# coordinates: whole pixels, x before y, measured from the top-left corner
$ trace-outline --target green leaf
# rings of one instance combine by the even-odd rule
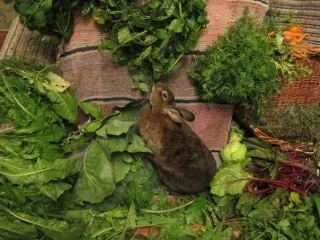
[[[108,149],[103,149],[101,145],[98,141],[94,140],[89,145],[84,156],[82,167],[80,171],[80,175],[76,183],[74,190],[75,194],[83,201],[94,203],[98,203],[102,201],[106,196],[111,195],[115,188],[113,167],[110,158],[110,153],[107,153]]]
[[[129,229],[134,229],[136,226],[136,221],[137,219],[135,207],[134,203],[132,202],[130,206],[130,207],[127,218],[127,222],[126,227],[131,228]]]
[[[67,89],[70,85],[67,81],[58,75],[52,72],[48,72],[45,76],[47,81],[46,81],[42,83],[44,87],[48,90],[58,92],[63,92],[67,90]]]
[[[318,196],[314,196],[314,199],[317,211],[318,215],[318,218],[320,218],[320,197]]]
[[[55,201],[66,191],[72,188],[72,185],[66,183],[60,182],[57,183],[51,182],[44,185],[39,186],[39,189],[42,193],[50,198]]]
[[[119,136],[108,136],[107,140],[105,141],[107,146],[111,153],[118,152],[122,152],[126,150],[127,146],[129,141],[127,136],[123,135]]]
[[[118,136],[124,133],[127,133],[129,130],[135,123],[134,121],[123,121],[116,118],[112,118],[106,123],[106,127],[107,134]]]
[[[90,209],[75,209],[73,210],[69,210],[64,212],[64,215],[63,215],[66,220],[79,220],[79,219],[83,221],[84,223],[89,224],[94,220],[94,215],[92,210]]]
[[[106,124],[104,125],[99,129],[96,131],[96,135],[98,136],[106,139],[107,137],[107,126]]]
[[[75,227],[71,226],[67,223],[68,222],[51,219],[46,219],[34,216],[29,215],[24,213],[13,211],[1,205],[0,206],[1,208],[11,215],[19,220],[33,225],[40,229],[43,232],[48,236],[55,240],[73,240],[73,239],[77,240],[84,230],[83,226]]]
[[[177,32],[175,33],[180,33],[184,30],[183,29],[185,23],[182,19],[178,18],[180,19],[174,19],[170,24],[168,27],[169,30],[172,31]]]
[[[118,33],[118,40],[121,45],[125,44],[129,42],[133,39],[133,36],[132,36],[128,27],[124,27],[120,29]]]
[[[204,212],[206,208],[206,199],[205,194],[201,194],[201,196],[190,206],[189,206],[185,212],[185,216],[187,225],[189,225],[193,223],[200,223],[204,221]]]
[[[70,90],[68,90],[61,93],[52,91],[49,91],[47,94],[48,97],[53,104],[53,108],[57,114],[58,114],[63,118],[67,120],[71,123],[76,123],[78,116],[78,104],[73,92]]]
[[[89,133],[93,133],[99,130],[100,129],[102,124],[104,120],[103,118],[100,119],[92,121],[89,118],[88,122],[84,123],[84,124],[79,126],[79,129],[84,132]]]
[[[157,37],[155,35],[151,34],[149,35],[147,35],[144,41],[146,45],[147,45],[151,44],[157,40]]]
[[[16,203],[21,204],[21,205],[26,203],[26,197],[24,191],[25,190],[20,188],[20,187],[7,183],[0,184],[0,192],[8,199],[12,200]]]
[[[254,206],[258,200],[257,198],[253,198],[250,194],[246,193],[245,193],[241,195],[236,206],[237,209],[240,210],[241,215],[246,216],[253,210]]]
[[[220,170],[215,174],[214,178],[210,184],[211,189],[211,193],[219,196],[223,196],[227,194],[231,194],[234,195],[243,193],[243,191],[246,185],[250,180],[247,178],[251,178],[250,174],[244,171],[242,165],[243,164],[238,163],[236,164],[229,164],[224,167],[220,168]]]
[[[13,158],[0,157],[0,174],[4,176],[11,182],[15,184],[23,185],[28,184],[43,184],[48,182],[52,180],[61,179],[65,178],[72,173],[74,173],[76,169],[75,164],[77,159],[58,159],[53,161],[43,160],[39,160],[35,163],[28,160]]]
[[[225,229],[222,233],[222,235],[220,239],[223,240],[232,240],[233,234],[234,232],[232,227],[229,227]]]
[[[274,214],[274,212],[267,208],[258,208],[252,211],[248,214],[248,217],[255,219],[259,219],[272,218]]]
[[[5,239],[33,239],[37,238],[38,234],[34,225],[27,224],[17,220],[14,221],[1,215],[0,220],[0,236],[5,237]]]
[[[115,0],[108,0],[108,5],[111,7],[116,7],[116,5]]]
[[[32,4],[22,3],[16,6],[16,8],[17,12],[22,14],[25,15],[31,15],[35,14],[35,13],[37,10],[37,4]]]
[[[166,29],[156,29],[155,32],[155,34],[158,39],[162,39],[162,40],[167,38],[168,37],[168,33]]]
[[[131,156],[133,155],[127,152],[123,152],[121,153],[123,161],[127,163],[132,163],[134,160],[133,156]]]
[[[123,180],[125,177],[130,171],[131,165],[125,162],[125,159],[127,154],[123,153],[116,153],[112,154],[112,162],[114,174],[114,181],[117,183]]]
[[[63,143],[62,148],[63,146],[63,151],[67,153],[74,152],[72,151],[77,150],[79,149],[85,145],[88,138],[82,135],[65,143]]]
[[[137,152],[146,153],[152,153],[152,152],[145,144],[143,140],[140,136],[136,135],[133,135],[132,139],[130,139],[130,142],[127,148],[125,149],[130,153],[139,153]]]
[[[88,115],[90,115],[94,117],[96,119],[101,119],[103,117],[102,112],[100,107],[92,103],[88,102],[83,102],[79,104],[80,108]]]
[[[153,50],[152,46],[149,46],[149,47],[144,50],[146,51],[143,51],[139,57],[141,60],[141,62],[149,56],[150,56],[151,52],[152,54],[152,48]]]
[[[294,202],[294,203],[298,205],[302,203],[300,199],[300,195],[299,194],[295,192],[291,192],[290,195],[290,200]]]
[[[150,87],[145,83],[141,82],[140,84],[139,82],[139,87],[138,87],[141,91],[146,93],[149,92],[150,92]]]

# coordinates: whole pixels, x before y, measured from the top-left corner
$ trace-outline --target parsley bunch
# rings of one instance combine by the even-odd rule
[[[238,20],[204,56],[200,58],[191,74],[191,77],[198,88],[203,99],[209,102],[231,104],[239,105],[254,110],[257,115],[261,114],[263,104],[268,98],[280,88],[280,84],[277,78],[276,66],[273,62],[274,54],[274,48],[267,35],[268,31],[264,24],[248,14],[250,13],[246,10],[243,17]]]
[[[115,61],[123,64],[127,64],[129,70],[133,75],[133,81],[134,87],[144,91],[148,91],[151,84],[174,70],[178,65],[181,58],[185,53],[193,50],[197,42],[201,31],[207,22],[206,17],[206,0],[152,0],[140,5],[137,1],[113,0],[103,2],[94,0],[91,4],[92,14],[94,19],[105,28],[107,35],[100,47],[103,50],[111,50]]]

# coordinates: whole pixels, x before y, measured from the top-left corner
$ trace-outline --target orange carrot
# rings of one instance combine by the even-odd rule
[[[291,32],[298,33],[302,33],[302,29],[300,25],[295,25],[289,28],[290,33]]]

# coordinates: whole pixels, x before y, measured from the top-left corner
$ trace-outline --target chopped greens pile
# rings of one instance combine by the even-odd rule
[[[92,15],[96,22],[104,26],[107,33],[106,38],[100,46],[100,50],[112,50],[114,60],[119,63],[127,64],[128,70],[132,73],[134,87],[144,91],[148,91],[152,83],[169,74],[178,66],[181,58],[185,53],[193,50],[196,45],[201,31],[207,23],[206,16],[206,0],[152,0],[142,4],[137,1],[117,1],[111,0],[92,4]]]
[[[262,21],[250,15],[248,9],[246,9],[243,16],[232,25],[220,39],[209,49],[205,55],[198,60],[196,65],[190,75],[198,89],[201,97],[207,102],[214,103],[234,104],[245,108],[251,112],[253,116],[257,117],[263,112],[263,108],[273,94],[280,90],[282,85],[279,79],[290,80],[310,74],[310,71],[292,59],[291,51],[284,41],[279,30],[275,29],[277,17],[273,16],[266,21]],[[267,34],[272,30],[277,32],[276,37],[270,38]]]
[[[14,3],[14,7],[20,18],[20,22],[25,25],[31,30],[38,30],[42,35],[42,41],[49,42],[53,44],[57,44],[69,40],[73,33],[73,12],[74,7],[78,5],[79,0],[30,0],[26,1],[16,0],[5,0],[4,3]]]

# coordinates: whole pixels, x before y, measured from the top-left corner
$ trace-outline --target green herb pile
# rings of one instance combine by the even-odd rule
[[[42,40],[54,44],[62,43],[68,40],[72,36],[73,32],[73,20],[74,22],[72,11],[75,6],[79,4],[79,0],[30,0],[26,1],[16,0],[5,0],[4,3],[14,3],[15,10],[19,15],[21,23],[25,25],[31,30],[35,30],[39,31],[42,35]]]
[[[185,53],[193,50],[197,42],[200,33],[207,22],[206,17],[206,0],[152,0],[142,5],[136,1],[115,1],[113,0],[98,4],[94,3],[92,13],[93,17],[98,23],[103,25],[107,33],[106,38],[100,46],[100,50],[112,50],[114,60],[119,63],[127,64],[129,70],[133,75],[133,81],[134,87],[146,92],[153,82],[170,73],[178,66],[181,58]]]
[[[229,28],[225,34],[209,49],[205,55],[198,60],[196,65],[191,73],[191,77],[198,88],[201,96],[206,102],[233,104],[246,108],[253,112],[253,115],[258,116],[262,113],[263,107],[274,93],[281,89],[280,78],[290,79],[311,73],[301,66],[293,63],[288,52],[290,52],[284,44],[279,38],[272,39],[267,36],[274,24],[275,18],[270,18],[269,21],[260,21],[256,18],[250,15],[248,9],[246,9],[242,18]]]

